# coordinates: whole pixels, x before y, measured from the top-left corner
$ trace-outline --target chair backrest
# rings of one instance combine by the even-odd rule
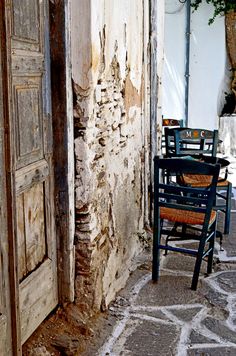
[[[180,120],[168,118],[163,118],[162,122],[162,126],[165,127],[183,127],[183,120]]]
[[[165,132],[165,139],[166,153],[166,157],[172,157],[188,155],[203,155],[216,156],[217,151],[218,139],[218,130],[208,130],[196,128],[197,129],[189,128],[175,128],[171,129],[166,127]]]
[[[162,136],[162,141],[161,145],[162,151],[162,153],[165,157],[166,152],[165,145],[165,128],[176,128],[183,127],[183,120],[179,120],[170,118],[163,118],[162,121],[162,127],[163,131]]]
[[[198,161],[185,158],[169,158],[159,159],[159,157],[154,157],[154,213],[156,217],[158,217],[160,207],[165,207],[180,210],[190,210],[199,213],[204,213],[204,220],[203,229],[208,227],[216,192],[216,187],[220,169],[219,163],[214,165]],[[178,177],[182,177],[186,174],[192,174],[196,175],[200,174],[207,175],[212,177],[211,184],[205,188],[192,187],[176,183],[163,183],[161,177],[164,174],[171,175],[175,175]]]

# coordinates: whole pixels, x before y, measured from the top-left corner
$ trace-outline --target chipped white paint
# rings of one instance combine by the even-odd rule
[[[115,53],[120,66],[121,79],[125,79],[127,72],[127,64],[130,71],[130,77],[133,84],[139,92],[141,85],[140,69],[142,66],[142,54],[143,48],[141,32],[142,24],[143,3],[140,1],[132,0],[126,1],[128,0],[93,0],[91,9],[92,23],[93,28],[92,37],[92,63],[99,63],[97,57],[101,55],[100,34],[104,25],[105,25],[106,38],[105,56],[106,60],[105,65],[105,71],[109,72],[109,67]],[[93,74],[95,81],[99,74],[97,66],[93,66]],[[135,31],[136,32],[135,41],[135,47],[133,44]],[[127,63],[126,62],[126,52],[127,54]],[[132,47],[132,51],[128,50]]]

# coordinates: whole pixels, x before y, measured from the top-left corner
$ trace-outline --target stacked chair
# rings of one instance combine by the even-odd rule
[[[182,158],[162,158],[154,157],[154,200],[153,253],[152,276],[153,281],[157,281],[159,277],[160,255],[160,250],[171,251],[183,253],[193,256],[196,260],[192,280],[191,289],[196,290],[198,282],[202,259],[207,258],[207,273],[211,273],[212,268],[214,244],[216,229],[216,212],[214,211],[213,206],[215,200],[216,190],[220,167],[218,164],[209,164],[194,160]],[[198,175],[208,175],[209,179],[209,183],[206,187],[190,186],[183,184],[183,180],[186,175]],[[196,240],[198,246],[196,249],[190,248],[184,248],[175,243],[174,247],[170,242],[173,241],[180,243],[185,240]],[[175,176],[175,181],[167,182],[163,182],[162,176]],[[164,235],[168,237],[165,243],[162,243],[161,237]],[[172,228],[166,226],[166,222],[172,224]]]
[[[165,157],[171,158],[172,157],[181,157],[185,156],[201,158],[201,155],[209,156],[208,162],[212,163],[216,162],[216,157],[218,141],[218,130],[213,131],[200,129],[182,128],[165,128]],[[215,202],[214,209],[222,211],[225,215],[224,224],[224,234],[229,234],[230,228],[231,199],[232,191],[232,183],[227,180],[227,170],[224,178],[218,180],[216,195],[218,199]],[[184,176],[184,183],[193,187],[204,187],[208,186],[210,179],[208,176],[203,174],[199,175],[188,175],[190,174]]]

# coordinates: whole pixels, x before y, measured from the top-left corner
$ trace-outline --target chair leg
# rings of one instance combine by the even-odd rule
[[[165,245],[167,248],[168,244],[168,240],[169,236],[167,236],[165,241]],[[168,254],[168,250],[166,249],[164,253],[164,256],[167,256]]]
[[[230,225],[231,209],[231,203],[232,187],[232,183],[230,182],[229,181],[227,189],[226,202],[225,220],[224,229],[224,234],[229,234],[230,229]]]
[[[192,280],[191,289],[196,291],[197,287],[199,276],[201,265],[203,253],[205,245],[205,237],[202,237],[199,243],[199,245],[197,257],[196,259],[194,271]]]
[[[159,278],[160,260],[160,251],[159,247],[160,241],[160,228],[158,229],[154,227],[153,242],[153,252],[152,271],[152,280],[156,283]]]

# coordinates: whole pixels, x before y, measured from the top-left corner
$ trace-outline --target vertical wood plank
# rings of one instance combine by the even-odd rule
[[[7,339],[7,322],[6,317],[0,314],[0,354],[3,355],[7,355],[6,341]]]
[[[17,197],[16,202],[17,222],[17,241],[18,261],[18,276],[19,280],[23,280],[21,279],[26,275],[27,271],[26,264],[26,248],[25,233],[24,212],[24,198],[22,193],[21,195]]]

